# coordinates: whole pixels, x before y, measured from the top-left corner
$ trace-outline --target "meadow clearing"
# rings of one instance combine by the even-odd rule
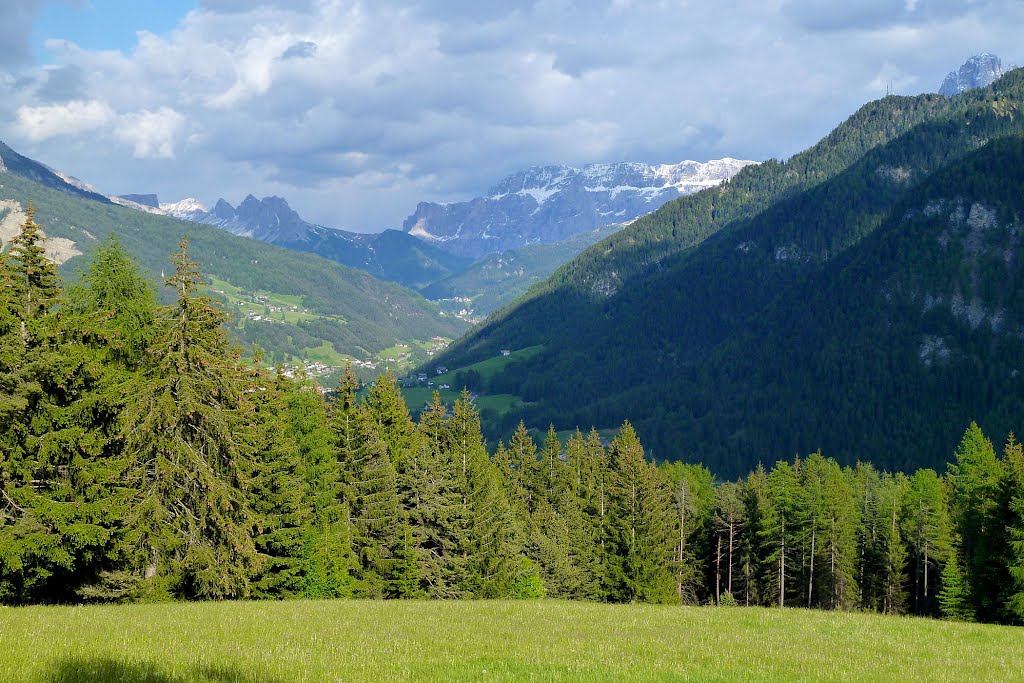
[[[1024,681],[1024,631],[1018,628],[853,613],[753,608],[687,608],[645,605],[611,605],[543,600],[514,602],[342,601],[222,602],[104,606],[1,608],[0,613],[0,681],[35,683],[214,683],[323,681]]]

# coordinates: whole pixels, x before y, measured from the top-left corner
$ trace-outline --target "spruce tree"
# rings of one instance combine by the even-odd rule
[[[367,597],[383,597],[396,594],[390,583],[400,543],[400,525],[403,521],[396,472],[385,441],[369,409],[356,403],[355,391],[358,384],[350,365],[343,375],[331,417],[337,436],[337,458],[340,468],[340,495],[346,501],[352,524],[353,544],[359,563],[357,592]]]
[[[981,620],[993,620],[999,612],[999,549],[1005,529],[999,528],[997,498],[1000,469],[991,441],[985,437],[978,425],[972,422],[966,431],[955,453],[956,462],[949,465],[949,474],[952,490],[951,506],[957,534],[962,544],[962,565],[959,569],[964,573],[967,590]]]
[[[0,323],[0,425],[5,433],[0,475],[8,531],[0,541],[0,551],[7,569],[0,568],[0,600],[67,601],[77,597],[115,597],[95,588],[112,568],[124,508],[123,463],[114,434],[114,420],[121,400],[119,368],[106,362],[105,346],[112,337],[113,327],[70,306],[63,296],[55,266],[44,254],[42,233],[31,212],[12,244],[11,256],[0,265],[5,290]]]
[[[247,395],[252,408],[249,418],[256,432],[256,449],[248,497],[249,506],[255,515],[254,541],[261,558],[260,569],[252,582],[251,595],[257,598],[291,598],[300,596],[304,591],[303,559],[304,535],[310,515],[309,502],[305,495],[302,457],[291,431],[285,427],[288,411],[288,394],[299,387],[279,371],[273,376],[258,366],[261,359],[257,354],[255,370],[250,373]]]
[[[975,610],[970,601],[970,592],[962,574],[957,554],[955,550],[950,556],[943,569],[941,576],[941,589],[938,596],[941,614],[947,619],[961,621],[974,621]]]
[[[252,515],[245,498],[252,477],[255,434],[245,419],[249,408],[244,397],[245,382],[237,351],[230,346],[222,325],[228,316],[211,300],[201,293],[202,283],[198,268],[188,255],[186,238],[182,240],[179,252],[172,257],[176,273],[165,281],[177,294],[177,303],[164,312],[141,375],[131,388],[133,400],[122,414],[122,433],[126,449],[132,456],[129,482],[135,493],[128,519],[127,543],[131,553],[131,562],[144,594],[155,596],[170,594],[199,598],[241,597],[249,594],[249,575],[260,563],[251,535]]]
[[[643,449],[632,425],[626,422],[608,450],[611,475],[609,541],[613,551],[609,558],[608,592],[610,600],[622,602],[644,601],[649,602],[666,602],[677,600],[673,570],[674,516],[671,508],[669,488],[660,471],[645,459]]]

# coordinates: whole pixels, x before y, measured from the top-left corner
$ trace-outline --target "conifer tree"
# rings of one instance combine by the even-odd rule
[[[468,525],[462,551],[467,555],[462,589],[465,593],[479,597],[495,598],[508,596],[519,569],[520,548],[516,546],[512,511],[501,485],[500,476],[487,454],[480,428],[479,416],[467,392],[463,391],[461,397],[455,402],[448,425],[448,443],[452,446],[457,473],[465,492],[468,520]]]
[[[793,571],[791,557],[793,553],[796,522],[799,469],[783,461],[778,461],[767,477],[767,504],[764,508],[758,532],[761,540],[767,545],[767,552],[762,556],[763,580],[766,603],[784,607],[793,587],[786,585]]]
[[[109,569],[109,559],[115,552],[124,503],[124,490],[121,482],[124,465],[114,437],[114,418],[121,402],[119,368],[104,363],[106,346],[114,328],[69,306],[62,293],[55,266],[44,254],[42,233],[31,212],[12,244],[12,258],[0,265],[5,291],[0,336],[0,425],[5,433],[0,478],[10,531],[0,539],[0,550],[11,573],[0,568],[0,592],[20,600],[65,601],[80,596],[106,597],[94,588]]]
[[[740,535],[744,521],[744,508],[741,498],[741,485],[731,482],[726,482],[716,488],[714,513],[715,535],[715,602],[719,603],[723,592],[734,595],[733,580]]]
[[[1004,511],[1006,540],[1004,565],[1006,565],[1007,579],[1001,599],[1005,606],[1007,620],[1019,623],[1024,621],[1024,450],[1020,442],[1016,441],[1014,434],[1010,433],[1004,448],[1003,469],[1003,476],[1000,488],[1000,506]]]
[[[660,471],[645,459],[643,449],[632,425],[626,422],[610,446],[609,459],[611,473],[610,500],[610,530],[609,539],[613,552],[610,556],[608,591],[611,600],[623,602],[641,601],[664,602],[676,600],[676,593],[672,563],[673,523],[669,489]]]
[[[352,534],[349,510],[343,495],[341,465],[337,456],[337,436],[332,430],[323,399],[312,384],[302,378],[287,394],[287,411],[286,432],[295,443],[299,454],[304,485],[304,505],[308,513],[302,528],[302,592],[305,597],[316,598],[348,597],[355,592],[355,574],[358,570],[352,545]],[[337,402],[344,402],[344,390]]]
[[[960,621],[974,621],[975,610],[970,603],[970,594],[960,568],[957,552],[953,551],[946,562],[941,575],[941,588],[938,597],[941,613],[945,618]]]
[[[951,554],[951,524],[944,484],[933,469],[922,469],[915,472],[911,479],[903,502],[902,523],[903,535],[907,540],[911,553],[910,564],[913,575],[913,609],[916,614],[935,614],[937,607],[935,601],[938,592],[941,568]]]
[[[122,414],[125,447],[132,456],[130,483],[135,492],[128,520],[127,544],[131,552],[131,564],[142,584],[142,592],[155,596],[168,593],[199,598],[223,598],[249,595],[249,574],[259,565],[251,534],[252,516],[245,497],[252,477],[255,434],[245,419],[244,381],[237,353],[229,344],[222,325],[227,315],[200,291],[202,284],[198,268],[188,255],[186,239],[172,259],[176,273],[165,282],[177,293],[177,303],[165,312],[140,379],[131,388],[133,400]]]
[[[251,373],[246,391],[251,407],[249,418],[256,432],[256,450],[248,498],[249,505],[255,516],[254,542],[262,560],[258,574],[253,578],[251,594],[255,597],[280,598],[299,597],[304,591],[303,558],[305,534],[310,514],[309,503],[305,495],[302,458],[291,431],[284,426],[288,412],[288,394],[298,387],[279,370],[274,377],[260,367],[261,358],[257,353],[255,370]]]
[[[828,459],[825,465],[825,497],[826,503],[822,539],[822,548],[827,571],[825,584],[828,606],[833,609],[850,609],[857,606],[858,588],[856,581],[856,529],[859,522],[856,504],[853,498],[850,483],[853,474],[848,470],[843,470],[834,460]]]
[[[416,544],[419,572],[424,590],[430,597],[455,598],[464,597],[465,569],[468,558],[470,515],[465,489],[460,485],[461,473],[461,457],[456,460],[450,441],[447,411],[435,391],[433,402],[421,415],[415,439],[415,449],[409,462],[412,486],[412,500],[409,508],[409,518]]]
[[[671,486],[674,523],[674,548],[673,555],[677,595],[684,604],[698,604],[706,585],[705,575],[712,553],[713,508],[715,499],[714,478],[710,471],[702,465],[676,462],[664,466]]]
[[[996,500],[1000,469],[991,441],[985,437],[978,425],[972,422],[965,432],[955,454],[956,462],[949,465],[949,475],[952,488],[951,506],[957,533],[962,545],[960,570],[964,573],[966,586],[970,600],[977,610],[977,616],[983,620],[993,620],[999,611],[998,594],[1001,585],[997,578],[999,574],[999,546],[1005,529],[997,529],[998,510]]]
[[[356,389],[358,383],[349,365],[342,378],[332,415],[337,435],[338,451],[337,458],[340,465],[341,495],[347,503],[352,525],[353,543],[359,562],[359,593],[368,597],[382,597],[395,594],[390,584],[400,542],[399,535],[403,518],[399,496],[397,475],[387,447],[369,409],[356,404]]]

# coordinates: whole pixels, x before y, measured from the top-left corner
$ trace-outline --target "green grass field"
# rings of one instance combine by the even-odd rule
[[[300,601],[179,604],[96,607],[0,608],[0,681],[35,683],[130,683],[346,681],[1024,681],[1024,629],[821,611],[585,604],[553,601],[517,602],[426,602]]]

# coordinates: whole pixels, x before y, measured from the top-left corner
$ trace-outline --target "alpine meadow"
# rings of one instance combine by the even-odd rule
[[[172,0],[158,4],[13,0],[0,14],[0,438],[0,680],[21,683],[275,683],[335,681],[1024,681],[1024,133],[1024,69],[1014,66],[1024,8],[1006,0],[837,6],[805,0],[776,3],[532,2],[502,3]]]

